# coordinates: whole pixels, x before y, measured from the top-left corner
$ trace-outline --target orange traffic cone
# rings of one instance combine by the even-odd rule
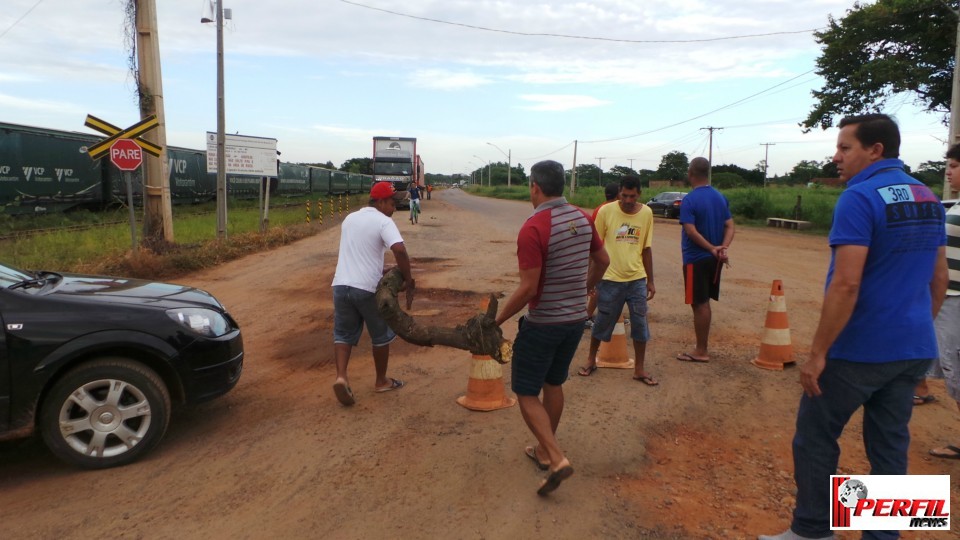
[[[753,364],[761,368],[773,370],[782,370],[785,364],[793,363],[793,350],[787,316],[786,303],[781,280],[774,280],[771,289],[769,306],[766,318],[765,326],[758,357],[752,360]]]
[[[468,409],[478,411],[490,411],[510,407],[516,404],[516,399],[505,395],[502,370],[502,365],[488,355],[472,355],[472,362],[466,395],[457,398],[457,403]],[[486,311],[490,300],[484,299],[481,303],[481,310]]]
[[[622,314],[616,324],[610,342],[605,342],[601,341],[597,356],[597,366],[601,368],[634,369],[634,360],[628,357],[628,352],[626,335],[623,315]]]

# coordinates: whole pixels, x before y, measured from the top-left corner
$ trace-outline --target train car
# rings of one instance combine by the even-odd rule
[[[317,167],[309,166],[309,172],[311,193],[315,195],[324,195],[330,192],[331,171],[328,169]]]
[[[206,152],[174,146],[167,146],[166,153],[168,164],[171,202],[176,205],[201,203],[216,199],[216,175],[206,173]],[[111,201],[121,204],[126,204],[126,185],[123,173],[106,162],[109,194]],[[142,167],[132,173],[132,192],[135,205],[142,205],[143,181],[142,171]],[[144,159],[156,159],[147,154]]]
[[[334,170],[330,172],[330,184],[328,192],[330,194],[336,195],[341,194],[347,194],[349,187],[349,178],[347,172]]]
[[[362,179],[360,173],[348,173],[348,181],[347,194],[356,194],[361,192],[362,186]]]
[[[103,140],[99,135],[41,128],[0,122],[0,213],[13,214],[59,212],[78,207],[100,209],[110,205],[126,204],[127,192],[124,175],[105,158],[94,160],[86,153],[87,148]],[[270,180],[270,194],[321,196],[368,192],[372,183],[372,176],[290,163],[278,163],[278,177]],[[217,199],[217,174],[208,173],[206,151],[173,146],[167,146],[171,202],[178,205],[199,203]],[[262,178],[227,175],[227,195],[232,198],[258,198]],[[142,167],[131,174],[134,205],[142,204],[143,180]],[[144,159],[156,159],[148,155]]]
[[[104,160],[95,161],[86,153],[86,149],[100,140],[97,136],[75,132],[60,131],[0,122],[0,207],[3,213],[14,214],[52,212],[63,211],[78,206],[101,207],[107,195],[109,163]]]
[[[283,196],[288,196],[307,195],[311,193],[310,171],[308,166],[290,163],[280,163],[277,194]]]

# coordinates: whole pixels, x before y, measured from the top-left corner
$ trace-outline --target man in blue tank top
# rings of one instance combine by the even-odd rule
[[[832,251],[820,320],[811,345],[810,358],[800,367],[800,382],[804,391],[799,407],[793,449],[797,497],[791,528],[777,536],[760,536],[760,540],[833,539],[830,527],[830,475],[835,474],[840,453],[838,438],[852,415],[863,406],[863,440],[871,471],[853,471],[875,475],[903,475],[907,473],[908,425],[913,408],[912,391],[938,353],[933,320],[943,301],[947,285],[943,207],[931,190],[907,174],[899,157],[900,135],[896,123],[886,114],[870,114],[842,119],[834,161],[847,188],[837,201],[829,241]],[[863,531],[864,539],[898,539],[898,531]]]

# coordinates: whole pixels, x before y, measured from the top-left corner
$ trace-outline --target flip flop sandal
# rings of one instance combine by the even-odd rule
[[[536,493],[541,496],[545,496],[558,488],[561,482],[569,478],[574,472],[572,466],[566,465],[550,473]]]
[[[342,382],[336,382],[333,386],[334,393],[340,403],[346,406],[350,406],[355,404],[355,399],[351,390],[347,384]]]
[[[928,404],[936,401],[938,399],[934,395],[930,394],[921,396],[919,395],[913,395],[914,405],[917,406]]]
[[[948,445],[943,447],[951,453],[939,453],[935,451],[938,449],[933,449],[929,451],[930,455],[938,458],[947,459],[960,459],[960,448],[952,445]]]
[[[595,364],[581,367],[578,371],[578,376],[588,377],[592,375],[599,367]]]
[[[388,386],[376,389],[375,392],[379,393],[391,391],[399,389],[403,387],[405,383],[400,380],[391,378],[391,384]]]
[[[537,457],[535,447],[531,446],[527,446],[524,451],[525,455],[533,461],[537,466],[541,470],[545,471],[549,469],[550,463],[542,461]]]

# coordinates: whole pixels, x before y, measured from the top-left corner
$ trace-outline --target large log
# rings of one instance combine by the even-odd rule
[[[383,276],[377,287],[376,298],[379,312],[394,332],[406,341],[416,345],[425,346],[443,345],[469,351],[476,355],[487,355],[501,363],[509,362],[512,355],[512,343],[502,337],[502,332],[495,322],[498,305],[496,297],[491,293],[487,311],[471,318],[464,323],[453,328],[421,325],[411,316],[402,310],[397,298],[404,281],[402,274],[398,268],[393,268]]]

